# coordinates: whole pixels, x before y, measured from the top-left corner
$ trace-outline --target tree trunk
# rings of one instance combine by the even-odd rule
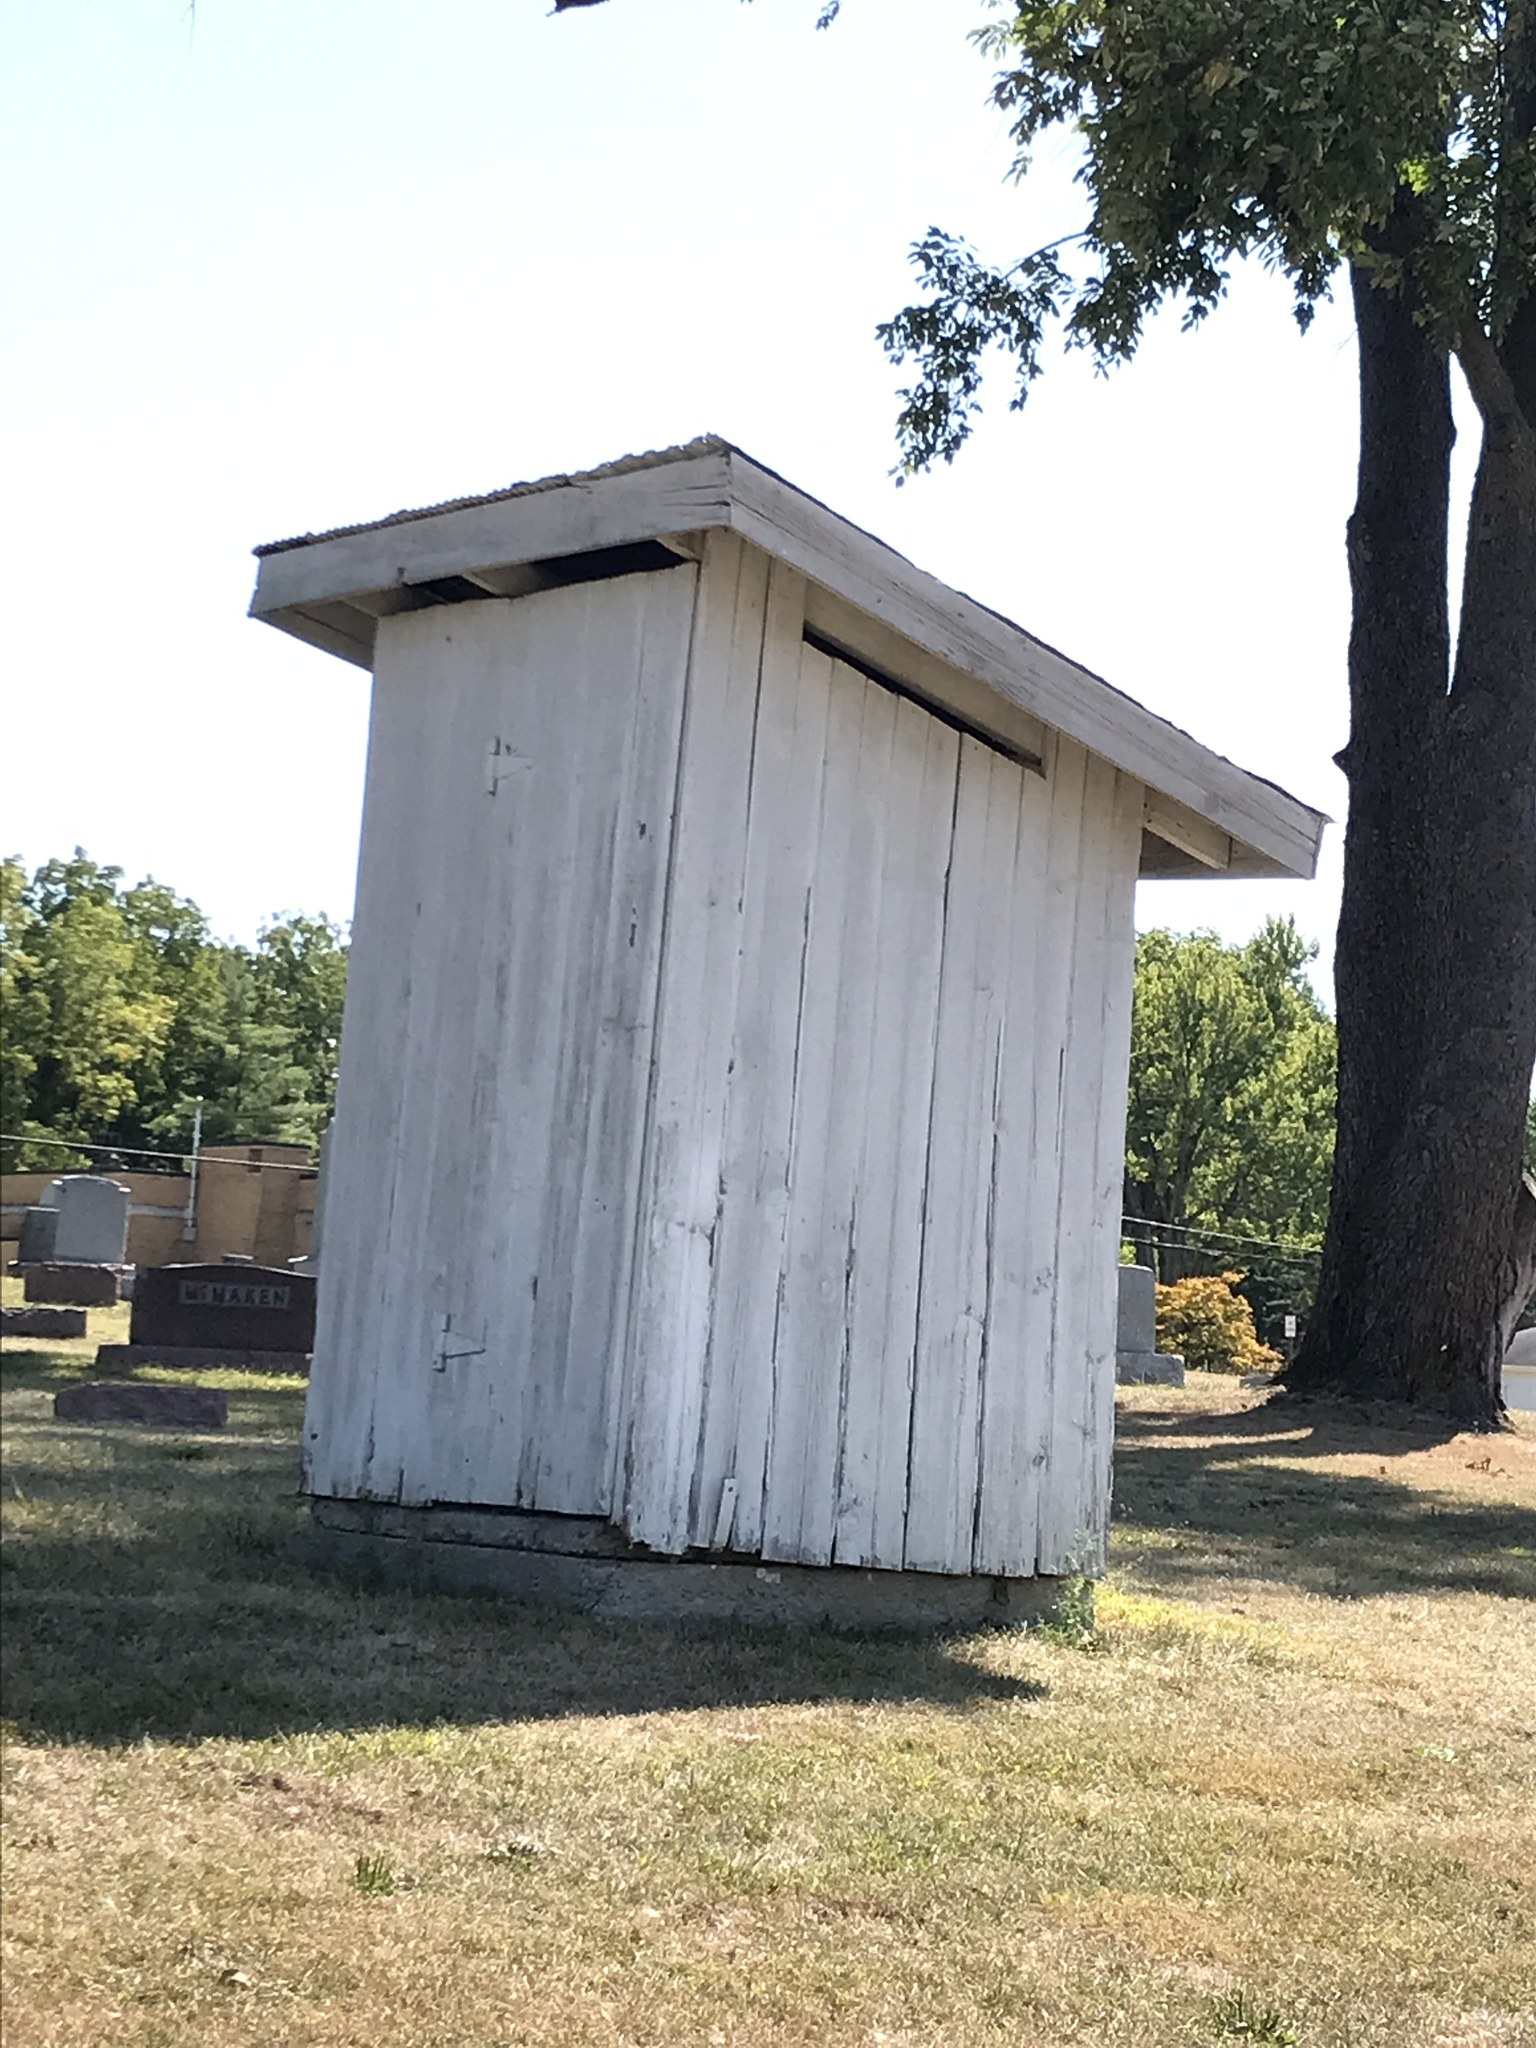
[[[1354,613],[1350,650],[1351,738],[1340,759],[1351,787],[1335,977],[1339,1040],[1339,1118],[1331,1206],[1316,1308],[1288,1383],[1410,1402],[1466,1425],[1491,1426],[1502,1417],[1499,1363],[1536,1263],[1536,1202],[1520,1180],[1521,1137],[1536,1042],[1536,432],[1511,390],[1502,419],[1482,400],[1486,429],[1472,511],[1454,685],[1450,681],[1446,588],[1450,419],[1447,357],[1413,321],[1409,303],[1357,270],[1352,277],[1360,345],[1362,429],[1358,503],[1348,533]]]

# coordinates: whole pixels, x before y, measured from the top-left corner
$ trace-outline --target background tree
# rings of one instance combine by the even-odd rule
[[[0,1129],[25,1135],[33,1130],[32,1103],[38,1056],[46,1035],[47,1003],[41,987],[36,942],[40,920],[28,899],[27,876],[20,862],[9,858],[0,863]],[[20,1156],[16,1145],[6,1145],[3,1151],[14,1158]]]
[[[51,860],[38,869],[22,896],[31,924],[27,952],[13,966],[25,1009],[16,1024],[31,1024],[32,1037],[20,1041],[20,1052],[30,1067],[22,1122],[61,1136],[88,1141],[96,1134],[132,1130],[135,1106],[160,1086],[160,1064],[175,1007],[174,998],[164,993],[154,946],[134,925],[120,888],[121,870],[97,865],[78,850],[71,861]],[[7,1039],[15,1026],[7,1018]]]
[[[124,889],[121,869],[99,866],[78,849],[72,859],[47,861],[30,877],[14,858],[0,865],[0,996],[3,1000],[0,1072],[7,1167],[61,1168],[85,1163],[90,1155],[60,1150],[58,1137],[110,1148],[184,1151],[190,1142],[196,1106],[203,1104],[203,1134],[209,1142],[238,1138],[312,1144],[332,1108],[346,969],[345,934],[328,919],[299,916],[272,919],[251,949],[215,940],[198,906],[152,880]]]
[[[260,932],[253,967],[258,1015],[288,1033],[291,1058],[303,1078],[305,1100],[326,1107],[334,1103],[347,967],[345,933],[326,917],[290,916],[269,922]]]
[[[1165,1282],[1179,1279],[1198,1264],[1178,1248],[1184,1234],[1319,1244],[1326,1213],[1333,1138],[1335,1033],[1304,973],[1314,953],[1289,920],[1272,919],[1246,946],[1226,946],[1212,933],[1147,932],[1138,940],[1127,1124],[1125,1212],[1159,1227],[1131,1237]],[[1237,1255],[1228,1243],[1212,1255],[1215,1265],[1230,1264]],[[1292,1282],[1306,1276],[1311,1262],[1302,1260]]]
[[[1038,139],[1065,126],[1081,140],[1087,226],[1003,269],[986,265],[957,237],[933,228],[914,249],[924,295],[881,331],[892,357],[917,364],[899,424],[909,466],[952,457],[970,429],[991,344],[1015,356],[1022,404],[1053,322],[1106,368],[1133,355],[1148,315],[1171,299],[1196,323],[1217,305],[1234,261],[1254,255],[1292,280],[1301,324],[1340,266],[1346,266],[1359,337],[1361,430],[1358,497],[1348,536],[1351,583],[1349,814],[1337,952],[1338,1132],[1318,1303],[1291,1384],[1404,1398],[1467,1423],[1499,1418],[1499,1360],[1536,1275],[1536,1195],[1520,1173],[1536,1035],[1536,0],[1027,0],[981,38],[1000,65],[993,96],[1012,124],[1021,174]],[[1451,358],[1462,368],[1483,425],[1454,650],[1448,609]]]

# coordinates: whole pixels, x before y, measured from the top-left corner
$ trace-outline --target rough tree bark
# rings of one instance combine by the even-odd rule
[[[1471,516],[1454,673],[1446,604],[1450,422],[1448,357],[1414,321],[1409,300],[1356,269],[1352,278],[1360,348],[1361,444],[1358,497],[1348,537],[1355,620],[1350,644],[1351,737],[1339,760],[1351,787],[1335,983],[1339,1034],[1339,1114],[1331,1212],[1315,1313],[1288,1379],[1292,1387],[1405,1400],[1468,1425],[1494,1426],[1503,1414],[1498,1371],[1510,1331],[1536,1276],[1536,1202],[1519,1166],[1524,1109],[1536,1046],[1536,308],[1523,307],[1498,349],[1478,330],[1458,352],[1482,414],[1484,437]]]

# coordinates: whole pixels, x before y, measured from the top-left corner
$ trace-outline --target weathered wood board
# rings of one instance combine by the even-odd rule
[[[799,579],[775,565],[764,598],[749,565],[765,558],[723,537],[707,553],[679,788],[679,835],[661,978],[658,1067],[613,1511],[631,1536],[666,1552],[711,1548],[789,1562],[1018,1574],[1093,1563],[1102,1536],[1107,1427],[1096,1379],[1112,1384],[1113,1310],[1096,1264],[1113,1280],[1119,1192],[1104,1172],[1123,1112],[1133,893],[1142,787],[1054,737],[1043,777],[802,640]]]
[[[696,571],[691,567],[523,598],[410,612],[381,626],[360,877],[335,1134],[308,1438],[310,1485],[317,1492],[512,1504],[588,1513],[605,1511],[614,1373],[623,1354],[682,703]]]
[[[308,1487],[321,1494],[601,1515],[658,1553],[711,1552],[789,1562],[1018,1576],[1094,1565],[1104,1533],[1134,881],[1147,803],[1142,783],[1059,733],[1031,725],[993,745],[864,662],[832,653],[803,572],[719,528],[700,542],[701,563],[505,599],[439,605],[380,619],[365,826],[307,1435]]]

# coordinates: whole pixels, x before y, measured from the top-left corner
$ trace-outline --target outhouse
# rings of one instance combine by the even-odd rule
[[[1031,1583],[1099,1565],[1107,1523],[1121,1183],[1137,876],[1309,876],[1323,820],[718,440],[262,548],[254,614],[374,673],[360,865],[305,1437],[305,1483],[334,1542],[528,1592],[641,1610],[670,1596],[701,1611],[821,1611],[882,1618],[1024,1609]]]

